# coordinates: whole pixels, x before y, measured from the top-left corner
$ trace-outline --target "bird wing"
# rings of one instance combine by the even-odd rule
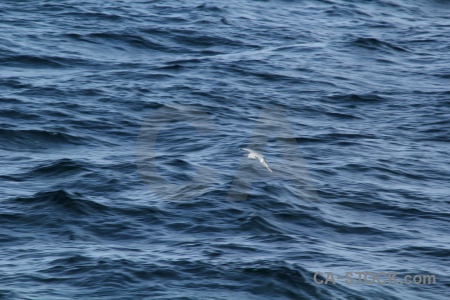
[[[273,172],[269,167],[264,158],[261,156],[259,160],[260,160],[261,163],[271,172]]]

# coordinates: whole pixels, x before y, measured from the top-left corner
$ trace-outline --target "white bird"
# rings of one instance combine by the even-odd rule
[[[244,150],[250,153],[248,155],[247,157],[251,159],[258,159],[271,173],[272,171],[269,167],[264,158],[264,156],[258,153],[253,150],[246,148],[241,148],[239,149]]]

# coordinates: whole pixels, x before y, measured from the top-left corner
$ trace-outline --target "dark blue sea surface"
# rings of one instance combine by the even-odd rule
[[[0,0],[0,284],[0,300],[130,299],[163,300],[281,299],[450,299],[450,1],[441,0],[410,0],[196,1]],[[272,173],[257,160],[248,159],[240,148],[250,148],[263,155]],[[372,272],[383,280],[373,282],[373,275],[366,273],[359,280],[356,272]],[[434,276],[437,282],[425,284],[425,276]],[[395,272],[398,283],[387,277]],[[409,274],[412,285],[402,279]]]

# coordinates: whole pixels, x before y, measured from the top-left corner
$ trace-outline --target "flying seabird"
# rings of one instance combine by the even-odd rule
[[[269,167],[264,158],[264,156],[258,153],[253,150],[246,148],[241,148],[239,149],[244,150],[250,153],[248,155],[247,157],[251,159],[258,159],[271,173],[272,171]]]

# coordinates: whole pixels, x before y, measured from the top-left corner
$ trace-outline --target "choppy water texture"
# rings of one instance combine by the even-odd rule
[[[310,299],[450,299],[449,199],[450,85],[450,2],[442,0],[322,1],[93,1],[0,1],[0,201],[0,299]],[[348,284],[339,279],[335,284],[315,284],[312,276],[318,271],[343,275],[347,272],[396,272],[400,275],[435,274],[436,285]],[[243,146],[263,153],[274,174],[257,162],[243,157]]]

